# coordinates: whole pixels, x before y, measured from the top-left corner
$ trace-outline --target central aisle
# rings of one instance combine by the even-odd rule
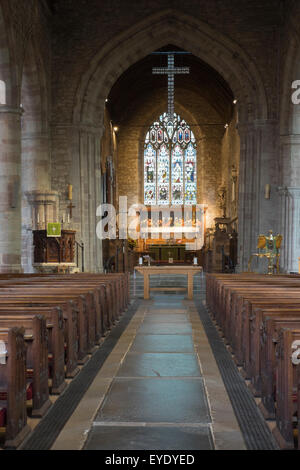
[[[178,450],[245,449],[245,444],[216,364],[196,308],[193,302],[185,300],[183,295],[156,294],[151,301],[141,301],[136,313],[98,374],[92,385],[54,444],[53,449],[120,450]]]
[[[167,449],[210,449],[214,447],[210,424],[211,420],[208,402],[198,359],[193,340],[193,333],[188,308],[181,297],[156,296],[151,308],[146,310],[144,318],[103,404],[96,418],[85,449]]]

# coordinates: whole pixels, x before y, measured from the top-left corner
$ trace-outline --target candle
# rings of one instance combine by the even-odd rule
[[[37,222],[39,225],[40,221],[39,212],[37,215]]]
[[[72,198],[72,189],[73,191],[72,185],[68,185],[68,198],[71,202]]]
[[[265,199],[270,199],[270,196],[271,188],[270,184],[266,184],[265,187]]]
[[[67,218],[67,222],[70,223],[70,215],[68,214]]]

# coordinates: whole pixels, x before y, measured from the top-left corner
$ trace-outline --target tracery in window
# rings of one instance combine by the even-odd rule
[[[172,120],[166,112],[165,113],[159,117],[159,121],[153,123],[146,135],[144,151],[144,204],[161,206],[166,205],[195,205],[197,202],[197,149],[196,140],[192,131],[186,122],[179,117],[175,112]]]

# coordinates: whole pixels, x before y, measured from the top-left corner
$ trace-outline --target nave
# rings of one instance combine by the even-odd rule
[[[57,401],[56,406],[61,405],[72,397],[72,386],[76,395],[76,381],[83,383],[92,372],[95,376],[90,386],[50,448],[54,450],[183,450],[263,450],[278,449],[269,428],[259,411],[255,401],[233,361],[205,307],[205,278],[193,301],[188,301],[180,294],[155,294],[149,302],[136,297],[130,308],[91,359],[94,363],[88,372],[89,362],[69,387],[69,393],[64,399],[64,393]],[[60,416],[53,406],[51,421],[45,417],[38,429],[24,445],[24,449],[38,449],[45,445],[50,430],[57,433]]]

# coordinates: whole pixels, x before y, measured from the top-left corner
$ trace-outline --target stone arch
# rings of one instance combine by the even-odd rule
[[[173,10],[167,10],[150,17],[110,41],[97,55],[90,64],[90,68],[82,78],[77,94],[73,117],[74,123],[95,124],[102,120],[102,112],[105,100],[113,84],[128,67],[158,48],[171,43],[192,53],[220,73],[230,86],[239,102],[240,120],[247,121],[253,119],[268,119],[268,105],[264,86],[260,75],[253,61],[238,44],[206,24],[189,16],[180,14]]]
[[[168,9],[145,19],[117,36],[106,44],[92,60],[88,69],[82,77],[78,87],[74,103],[73,116],[73,126],[79,130],[79,141],[83,131],[100,137],[103,129],[103,117],[105,102],[114,83],[129,67],[156,50],[170,44],[190,52],[219,73],[230,87],[238,102],[237,107],[239,119],[239,133],[241,138],[239,192],[239,264],[241,269],[246,269],[250,255],[256,248],[257,234],[265,231],[272,227],[274,231],[278,230],[278,221],[275,215],[277,202],[275,196],[272,202],[275,209],[271,211],[264,205],[263,188],[266,183],[278,184],[278,171],[276,158],[277,150],[274,144],[278,130],[278,122],[273,118],[271,96],[269,104],[262,77],[253,59],[234,41],[209,25],[190,16]],[[79,168],[84,166],[89,149],[84,142],[76,153]],[[74,179],[83,188],[89,176],[78,169]],[[84,241],[89,244],[89,234],[94,230],[81,224],[81,231]],[[93,210],[90,202],[81,203],[81,207],[88,205],[92,214]],[[75,132],[72,147],[74,149],[76,137]],[[95,269],[90,261],[90,269]],[[83,200],[85,191],[81,190]]]

